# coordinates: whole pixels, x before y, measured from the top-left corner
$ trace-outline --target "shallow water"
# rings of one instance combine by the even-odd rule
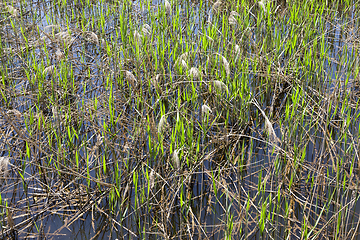
[[[305,47],[294,48],[298,55],[285,51],[292,30],[289,18],[279,18],[270,29],[265,19],[258,23],[256,7],[251,10],[249,26],[240,25],[233,31],[234,35],[241,35],[242,54],[241,63],[231,64],[232,72],[227,80],[220,75],[225,71],[220,60],[212,65],[208,65],[208,56],[219,54],[229,57],[233,40],[222,37],[221,24],[210,11],[210,2],[202,10],[197,3],[183,1],[178,5],[182,9],[179,19],[184,35],[171,24],[175,20],[160,13],[155,19],[138,0],[128,4],[101,1],[94,4],[68,1],[57,4],[36,2],[14,3],[15,8],[22,9],[20,17],[14,18],[5,13],[1,14],[0,22],[6,23],[0,34],[3,43],[13,55],[1,58],[1,74],[8,79],[9,94],[4,94],[1,104],[4,113],[14,108],[22,114],[20,118],[10,114],[13,126],[7,119],[2,119],[2,155],[11,157],[10,174],[1,186],[1,197],[3,237],[62,239],[168,239],[172,238],[211,239],[223,239],[232,223],[233,238],[277,239],[301,237],[302,231],[300,227],[304,221],[320,230],[319,237],[334,236],[337,221],[329,223],[344,207],[348,233],[357,237],[359,215],[358,190],[355,184],[358,177],[356,170],[349,177],[351,161],[357,170],[359,118],[342,126],[351,134],[345,135],[339,130],[345,115],[357,116],[358,85],[351,63],[357,63],[355,30],[359,25],[356,9],[327,22],[325,29],[317,29],[313,35],[327,33],[316,41],[325,41],[323,64],[305,63],[300,52],[310,50]],[[174,69],[179,50],[197,52],[187,63],[206,71],[205,79],[224,80],[229,90],[224,99],[206,92],[211,85],[204,81],[191,81]],[[330,108],[328,99],[339,99],[329,112],[334,116],[309,114],[302,120],[284,120],[286,102],[294,101],[295,91],[304,91],[308,101],[305,110],[296,110],[295,117],[303,111],[316,112],[320,108]],[[250,98],[256,99],[271,118],[276,136],[281,140],[281,154],[266,137],[266,123],[254,105],[247,102]],[[67,47],[53,40],[41,31],[51,24],[58,24],[66,31],[71,30],[71,44]],[[131,42],[134,28],[140,31],[145,22],[155,29],[153,36],[137,45]],[[162,141],[156,123],[165,112],[170,126],[180,126],[176,133],[174,127],[166,132]],[[207,125],[202,124],[201,107],[203,103],[211,104],[213,112]],[[165,86],[160,94],[153,85],[147,83],[152,74],[162,75],[161,85]],[[264,233],[259,230],[259,217],[263,206],[268,207]],[[172,161],[172,152],[180,147],[181,170],[176,170]],[[42,77],[43,69],[54,64],[59,68],[66,66],[62,71]],[[301,173],[292,175],[296,170],[287,162],[301,159],[304,154]],[[132,72],[140,86],[126,81],[123,70]],[[96,44],[82,35],[83,31],[96,33],[99,39]],[[163,7],[162,2],[149,2],[151,10],[159,13]],[[146,179],[152,168],[156,170],[154,186]],[[235,97],[236,88],[246,88],[247,96]],[[216,39],[206,47],[202,38],[204,34]],[[18,51],[24,44],[24,34],[31,43],[26,51]],[[57,48],[67,56],[64,61],[56,60]],[[354,30],[342,31],[341,27],[351,23]],[[120,13],[124,7],[124,18],[133,20],[131,27],[128,19],[122,22]],[[294,187],[290,188],[285,184],[294,176]],[[347,178],[346,189],[336,180]],[[275,100],[273,84],[281,92]],[[28,32],[22,34],[19,26],[28,26]],[[86,20],[81,27],[81,18],[72,18],[84,14]],[[149,51],[139,48],[145,46],[145,41],[149,41]],[[246,114],[248,121],[239,121],[241,114]],[[280,80],[287,77],[294,86],[289,90],[290,83]],[[279,46],[273,42],[278,38],[284,41]],[[265,52],[263,42],[272,46]],[[160,70],[151,70],[165,61]],[[315,38],[309,37],[308,45],[313,44]],[[342,160],[341,171],[335,165]],[[45,42],[35,42],[45,35]],[[264,182],[264,189],[260,189],[258,182]],[[53,106],[57,107],[59,115],[54,114]],[[346,104],[350,110],[340,111]],[[163,43],[170,43],[164,50]],[[106,21],[99,20],[104,14]],[[156,33],[162,37],[155,39]]]

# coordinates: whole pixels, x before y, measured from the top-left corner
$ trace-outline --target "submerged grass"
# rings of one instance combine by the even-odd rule
[[[1,171],[0,220],[3,238],[29,238],[100,239],[105,238],[180,239],[294,239],[359,239],[359,137],[360,133],[359,108],[359,3],[355,1],[259,1],[146,1],[7,1],[0,2],[0,96]]]

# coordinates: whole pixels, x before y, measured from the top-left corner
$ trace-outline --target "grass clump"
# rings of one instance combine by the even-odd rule
[[[276,239],[357,239],[359,230],[359,139],[360,133],[358,55],[359,4],[355,1],[211,1],[103,1],[57,1],[50,2],[0,1],[0,134],[1,142],[0,171],[1,175],[0,216],[3,238],[53,238],[64,236],[75,239],[118,238],[261,239],[265,238]]]

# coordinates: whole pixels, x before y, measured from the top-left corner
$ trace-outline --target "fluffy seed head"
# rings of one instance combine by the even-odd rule
[[[134,32],[134,37],[135,43],[136,41],[139,45],[141,42],[141,37],[140,33],[136,30]]]
[[[87,40],[92,42],[96,44],[100,43],[99,42],[98,36],[93,32],[87,32],[86,35]]]
[[[135,78],[134,74],[127,70],[125,70],[125,79],[133,86],[135,86],[137,83],[136,76]]]
[[[240,49],[239,45],[236,44],[234,48],[234,54],[235,56],[234,61],[236,62],[238,60],[240,53]]]
[[[222,2],[219,0],[215,2],[212,7],[213,11],[217,12],[218,10],[219,12]]]
[[[167,120],[165,115],[163,115],[160,120],[158,126],[158,132],[159,134],[163,134],[166,129],[168,125]]]
[[[175,150],[173,153],[173,154],[172,158],[173,162],[174,165],[177,170],[180,169],[181,166],[179,157],[178,155],[180,150]]]
[[[201,108],[202,116],[206,116],[210,113],[212,113],[212,111],[210,107],[208,105],[204,104],[203,104]]]
[[[230,14],[230,16],[239,17],[240,17],[240,14],[235,11],[231,11]]]
[[[142,28],[142,32],[144,36],[150,37],[151,35],[152,30],[150,26],[148,24],[144,24]]]
[[[224,91],[228,92],[228,88],[225,83],[222,82],[218,80],[215,80],[213,83],[216,90],[219,91]]]
[[[9,110],[5,113],[10,114],[14,114],[15,116],[16,117],[20,119],[21,119],[22,115],[21,112],[15,109],[11,109],[13,110]]]
[[[45,76],[50,75],[50,76],[54,73],[55,67],[55,65],[51,65],[51,66],[46,67],[43,72],[44,77]]]
[[[60,110],[57,106],[53,105],[52,108],[52,112],[54,121],[58,124],[61,125],[65,122],[66,118],[66,116],[62,114],[61,108]]]
[[[6,6],[6,8],[9,14],[10,13],[13,17],[17,17],[18,15],[18,10],[12,6],[11,5],[7,5],[9,6]]]
[[[230,75],[230,65],[225,57],[219,54],[217,54],[221,59],[223,63],[223,67],[224,66],[227,77],[231,76]]]
[[[178,64],[181,63],[182,60],[186,61],[190,53],[188,52],[184,52],[186,53],[181,54],[177,59],[175,63],[176,66]]]
[[[265,7],[266,2],[262,0],[263,1],[259,1],[258,3],[261,8],[262,8],[265,13],[267,12],[266,9],[266,5]]]
[[[170,15],[171,13],[171,4],[166,0],[165,1],[165,9],[167,14]]]
[[[8,170],[9,171],[8,167],[10,163],[10,158],[8,157],[0,157],[0,173],[4,175],[5,178],[8,174]]]
[[[60,42],[64,43],[66,45],[70,45],[71,41],[72,41],[72,37],[71,36],[67,31],[62,31],[64,32],[60,32],[56,34],[55,33],[55,38]]]
[[[154,188],[155,184],[155,172],[152,168],[151,171],[149,175],[149,185],[150,189]]]
[[[185,60],[181,60],[181,67],[187,69],[188,67],[188,66]]]
[[[50,33],[55,34],[59,33],[61,30],[61,26],[59,25],[49,25],[45,27],[44,27],[43,31],[46,33]]]
[[[230,15],[228,19],[230,25],[234,26],[237,25],[237,21],[235,17],[232,15]]]
[[[65,56],[63,52],[58,48],[56,52],[55,51],[56,59],[59,61],[60,60]]]
[[[201,75],[201,74],[198,68],[194,67],[192,67],[189,71],[189,76],[195,78],[193,79],[198,79]]]

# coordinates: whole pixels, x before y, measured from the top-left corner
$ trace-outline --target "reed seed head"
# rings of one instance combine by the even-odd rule
[[[180,159],[179,160],[179,155],[180,149],[179,151],[178,149],[174,151],[173,154],[172,158],[174,166],[176,169],[177,170],[179,170],[181,166]]]
[[[14,17],[17,17],[19,12],[18,11],[17,9],[10,5],[8,5],[7,7],[6,5],[6,9],[8,12],[9,13]]]
[[[140,33],[136,30],[134,32],[134,39],[136,43],[140,44],[141,42],[141,37]]]
[[[151,171],[149,175],[149,185],[150,189],[154,188],[155,184],[155,172],[152,168]]]
[[[14,114],[16,118],[21,119],[22,115],[21,112],[15,109],[11,109],[13,110],[9,110],[5,113],[10,114]]]
[[[86,35],[87,40],[94,43],[94,44],[98,44],[99,42],[98,36],[93,32],[87,32]]]
[[[9,171],[8,167],[10,163],[10,158],[8,157],[0,157],[0,172],[3,176],[4,174],[5,179],[7,176]]]
[[[240,14],[235,11],[231,11],[230,14],[230,16],[239,17],[240,17]]]
[[[267,3],[263,0],[262,0],[258,2],[259,6],[263,9],[264,13],[267,13],[265,4]]]
[[[151,33],[152,31],[151,27],[147,24],[144,24],[142,28],[142,32],[144,36],[149,37],[151,37]]]
[[[64,55],[65,56],[63,52],[58,48],[55,53],[56,58],[59,62],[63,57],[64,59]]]
[[[137,84],[137,80],[133,73],[127,70],[125,70],[125,79],[133,86],[135,86]]]
[[[166,115],[163,115],[160,120],[158,126],[158,132],[159,134],[163,134],[167,128],[168,127],[167,118],[166,120]]]
[[[61,30],[61,26],[59,25],[49,25],[45,27],[44,27],[43,31],[46,33],[50,33],[55,34],[59,33]]]
[[[189,71],[189,76],[195,79],[199,79],[201,75],[201,73],[198,68],[194,67],[192,67]]]
[[[209,115],[211,112],[212,114],[212,111],[210,107],[208,106],[209,105],[203,104],[201,108],[201,112],[203,117]]]
[[[187,69],[188,67],[188,66],[185,60],[181,60],[181,67]]]
[[[167,14],[170,15],[171,15],[171,3],[170,5],[169,1],[165,0],[165,9]]]
[[[66,31],[62,31],[64,32],[60,32],[56,34],[55,35],[55,39],[56,37],[57,41],[64,43],[65,46],[70,45],[71,41],[72,43],[72,38],[70,34]]]
[[[212,7],[213,11],[218,12],[220,9],[222,2],[219,0],[215,2]]]
[[[43,73],[44,76],[51,75],[49,76],[53,75],[55,69],[55,65],[51,65],[51,66],[46,67],[43,72]]]
[[[228,19],[230,25],[234,26],[237,25],[237,21],[235,17],[232,15],[230,15]]]
[[[216,54],[221,58],[224,68],[225,68],[225,70],[227,77],[229,77],[231,72],[230,69],[230,65],[226,58],[220,54]]]
[[[234,48],[234,53],[235,57],[234,58],[234,62],[238,62],[237,61],[240,55],[241,50],[240,49],[239,45],[236,44]]]
[[[182,61],[185,61],[186,64],[186,61],[190,53],[191,52],[186,52],[182,54],[177,58],[176,62],[175,60],[175,65],[180,64],[182,64]]]
[[[214,86],[217,91],[224,91],[228,92],[228,88],[225,83],[222,82],[218,80],[214,80],[216,81],[213,81]]]

